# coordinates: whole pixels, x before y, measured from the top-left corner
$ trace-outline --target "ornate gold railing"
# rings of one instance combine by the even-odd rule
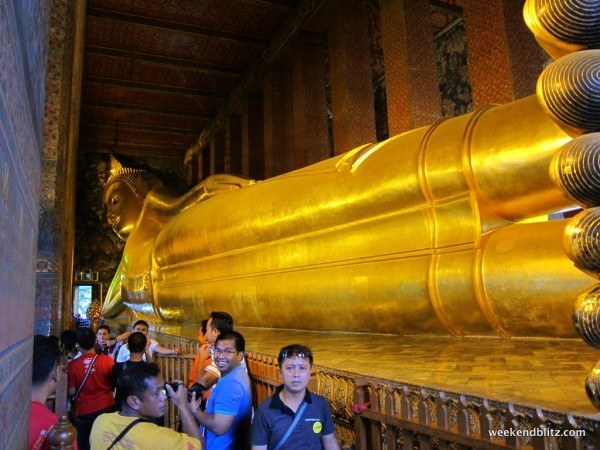
[[[343,448],[394,450],[501,449],[564,450],[585,450],[600,449],[600,421],[567,414],[556,413],[509,403],[497,402],[482,398],[368,377],[315,365],[309,388],[330,402],[337,435]],[[248,351],[247,363],[252,382],[255,407],[274,393],[281,382],[276,358]],[[155,358],[166,380],[179,379],[186,381],[198,344],[162,334],[159,339],[163,345],[180,348],[185,354],[181,356],[159,356]],[[175,428],[178,421],[171,406],[165,416],[165,425]],[[499,432],[509,434],[503,437],[492,437]]]
[[[565,449],[600,449],[599,421],[549,412],[508,403],[494,402],[486,399],[403,384],[362,378],[355,381],[355,404],[367,408],[356,417],[356,447],[362,449],[530,449],[538,450]],[[500,430],[504,437],[493,437]]]

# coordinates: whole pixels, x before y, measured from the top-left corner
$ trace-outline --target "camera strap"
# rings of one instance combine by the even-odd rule
[[[304,402],[303,402],[300,407],[294,419],[294,420],[287,430],[285,435],[283,437],[274,448],[273,450],[279,450],[287,440],[296,426],[300,419],[308,403]]]
[[[143,422],[147,422],[147,420],[142,418],[138,418],[130,423],[115,439],[112,443],[107,449],[108,450],[112,449],[112,447],[116,445],[126,434],[128,432],[136,425],[139,423]]]

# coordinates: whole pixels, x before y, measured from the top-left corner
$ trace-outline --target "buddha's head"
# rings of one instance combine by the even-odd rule
[[[162,182],[155,176],[146,171],[137,169],[126,168],[122,168],[112,174],[106,182],[104,192],[104,201],[107,211],[107,221],[120,239],[126,240],[136,224],[142,210],[144,200],[149,191],[157,187],[162,186]]]

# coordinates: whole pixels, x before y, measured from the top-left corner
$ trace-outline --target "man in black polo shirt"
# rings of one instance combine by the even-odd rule
[[[290,449],[339,450],[339,446],[334,433],[334,427],[329,405],[323,397],[308,391],[307,387],[313,362],[313,356],[310,348],[297,344],[281,348],[278,359],[279,367],[282,377],[283,385],[279,387],[274,395],[263,402],[259,407],[253,421],[251,442],[253,450],[269,450]]]
[[[115,363],[112,370],[112,375],[114,384],[116,387],[119,376],[128,368],[141,363],[144,362],[143,357],[145,353],[147,345],[147,339],[146,335],[140,332],[132,332],[127,339],[127,347],[130,353],[130,357],[127,361]]]

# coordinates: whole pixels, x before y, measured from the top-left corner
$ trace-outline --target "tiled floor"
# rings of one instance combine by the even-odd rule
[[[590,416],[600,420],[600,415],[587,399],[584,386],[587,373],[600,357],[600,351],[590,347],[580,340],[512,340],[466,338],[460,339],[437,337],[402,337],[396,336],[249,328],[237,328],[245,336],[248,349],[260,353],[276,356],[280,347],[293,343],[302,343],[310,346],[314,352],[316,364],[345,371],[483,397],[490,399],[543,408],[559,412]],[[195,339],[198,327],[191,325],[161,325],[155,330],[168,334],[179,335]]]

